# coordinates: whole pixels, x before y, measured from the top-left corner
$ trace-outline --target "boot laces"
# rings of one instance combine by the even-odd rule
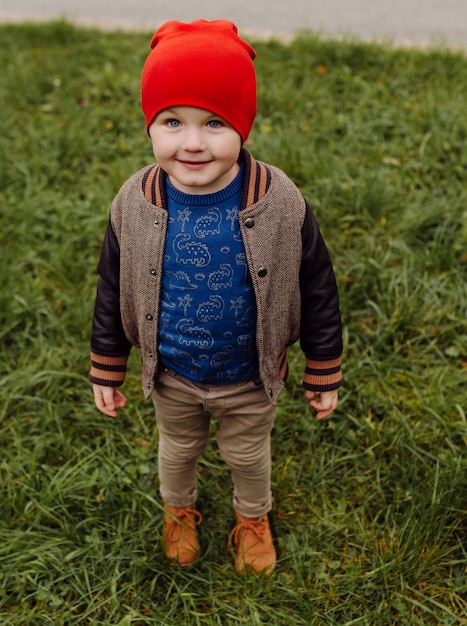
[[[182,507],[174,512],[171,512],[166,511],[168,526],[168,537],[170,541],[177,541],[180,539],[183,529],[188,529],[193,530],[194,526],[198,525],[202,522],[203,518],[200,512],[190,507]]]
[[[249,532],[254,534],[257,538],[259,542],[263,542],[263,537],[267,528],[264,517],[258,518],[260,519],[243,520],[238,523],[231,532],[229,536],[229,543],[235,551],[238,549],[242,536],[244,537]]]

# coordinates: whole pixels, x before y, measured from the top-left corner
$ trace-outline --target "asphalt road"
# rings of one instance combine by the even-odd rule
[[[272,34],[287,37],[305,29],[327,36],[341,36],[354,37],[370,40],[383,40],[410,45],[444,45],[467,48],[467,0],[191,0],[0,0],[0,22],[65,18],[80,24],[105,28],[140,29],[152,31],[160,24],[170,19],[189,21],[200,18],[211,19],[223,18],[234,21],[242,33],[268,37]]]

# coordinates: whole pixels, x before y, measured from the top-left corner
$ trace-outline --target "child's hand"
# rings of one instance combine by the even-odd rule
[[[110,416],[115,417],[117,413],[116,409],[123,408],[126,404],[127,398],[114,387],[110,387],[93,384],[93,390],[96,407],[103,413]]]
[[[312,407],[316,409],[317,413],[317,419],[322,419],[332,414],[336,408],[338,403],[338,391],[336,390],[325,392],[315,392],[306,390],[305,395],[306,398]]]

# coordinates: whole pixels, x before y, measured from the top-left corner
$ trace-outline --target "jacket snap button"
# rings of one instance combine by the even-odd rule
[[[267,274],[267,268],[263,267],[260,267],[258,271],[258,276],[261,278],[265,277]]]
[[[248,228],[252,228],[255,224],[255,223],[254,219],[250,217],[245,220],[245,227]]]
[[[154,276],[157,274],[157,273],[155,269],[151,269],[150,272],[151,275]]]
[[[153,320],[153,316],[150,314],[148,314],[147,313],[146,318],[148,321],[152,321]]]

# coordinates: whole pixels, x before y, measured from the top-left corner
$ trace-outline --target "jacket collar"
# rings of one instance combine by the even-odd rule
[[[244,168],[244,176],[242,190],[242,201],[240,210],[250,207],[264,197],[270,185],[271,175],[269,168],[264,164],[254,159],[246,149],[242,148],[239,159],[243,164]],[[145,172],[142,183],[143,192],[147,200],[151,203],[162,208],[167,209],[167,201],[165,189],[166,172],[157,164],[152,166]]]

